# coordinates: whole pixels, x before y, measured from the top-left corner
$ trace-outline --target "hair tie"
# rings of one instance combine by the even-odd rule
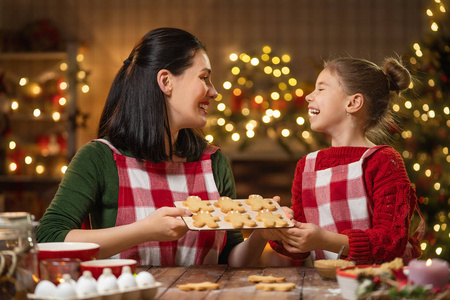
[[[130,58],[127,58],[127,59],[123,61],[124,66],[125,65],[129,65],[132,61]]]

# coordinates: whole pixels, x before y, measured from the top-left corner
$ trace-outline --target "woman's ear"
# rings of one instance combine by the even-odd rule
[[[359,93],[358,93],[351,96],[350,96],[349,100],[347,104],[347,108],[346,109],[347,113],[355,113],[361,110],[363,106],[365,100],[363,95]]]
[[[157,74],[157,81],[159,86],[162,91],[166,96],[170,96],[172,92],[172,85],[171,78],[171,74],[168,70],[164,69],[161,69]]]

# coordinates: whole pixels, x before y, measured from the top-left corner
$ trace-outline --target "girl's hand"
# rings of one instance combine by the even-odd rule
[[[322,228],[314,224],[310,223],[301,223],[294,220],[294,227],[287,229],[283,231],[282,243],[286,250],[292,253],[302,253],[307,252],[318,249],[323,249],[324,244],[323,240],[323,236],[325,232]]]
[[[170,207],[162,207],[157,210],[138,222],[143,234],[147,237],[146,241],[157,241],[161,242],[166,241],[172,241],[177,240],[185,235],[188,229],[184,221],[179,217],[184,216],[191,216],[192,214],[190,211],[182,208]]]

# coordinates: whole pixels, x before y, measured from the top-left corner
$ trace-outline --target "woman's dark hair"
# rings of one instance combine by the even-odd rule
[[[396,126],[395,119],[391,108],[393,101],[399,97],[401,91],[405,90],[409,87],[411,80],[411,76],[409,72],[401,63],[399,59],[389,57],[384,60],[382,68],[367,60],[355,58],[346,57],[344,58],[337,58],[325,63],[325,67],[333,74],[337,74],[345,92],[349,95],[360,93],[364,96],[367,106],[367,121],[365,130],[368,138],[375,143],[385,142],[390,139],[389,129]]]
[[[173,150],[165,96],[157,82],[157,73],[162,69],[166,69],[175,75],[180,75],[193,64],[194,57],[199,50],[206,51],[205,47],[195,36],[183,30],[174,28],[159,28],[148,32],[136,45],[116,75],[110,90],[100,119],[98,131],[98,138],[107,137],[114,146],[120,149],[129,150],[135,158],[156,163],[170,160],[173,154],[183,157],[199,157],[205,146],[206,142],[200,130],[190,129],[183,129],[179,131],[176,143]],[[166,135],[169,140],[169,153],[166,152]]]

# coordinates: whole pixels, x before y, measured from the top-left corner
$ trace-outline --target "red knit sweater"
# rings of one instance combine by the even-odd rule
[[[365,230],[351,229],[339,233],[348,235],[350,248],[347,259],[354,261],[359,264],[371,263],[380,263],[392,260],[403,255],[409,238],[410,221],[414,211],[417,199],[406,172],[401,156],[392,147],[384,147],[365,160],[363,165],[365,186],[368,195],[374,203],[372,225],[370,229]],[[332,147],[318,152],[315,169],[321,170],[358,161],[368,148],[364,147]],[[292,207],[295,220],[302,222],[309,222],[305,218],[302,203],[302,175],[305,164],[305,157],[298,162],[292,188]],[[303,260],[308,257],[310,253],[289,253],[283,246],[270,240],[271,247],[278,252],[291,258]],[[414,251],[416,257],[420,255],[417,240]]]

